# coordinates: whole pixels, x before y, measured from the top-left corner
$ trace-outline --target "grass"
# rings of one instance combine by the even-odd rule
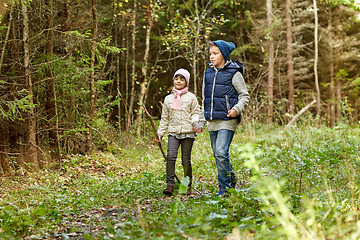
[[[228,198],[220,198],[215,195],[217,191],[217,181],[216,168],[210,147],[209,138],[206,132],[199,135],[194,145],[192,158],[195,195],[192,199],[177,193],[182,186],[176,185],[177,194],[173,197],[163,197],[162,192],[165,186],[165,165],[160,152],[151,140],[146,137],[134,141],[127,147],[111,147],[111,151],[94,153],[90,156],[77,155],[64,158],[61,171],[45,170],[25,178],[13,177],[1,179],[0,212],[0,239],[7,239],[225,239],[358,239],[360,235],[359,206],[360,195],[358,173],[360,169],[360,128],[340,125],[332,129],[326,128],[320,129],[304,126],[298,129],[285,130],[279,127],[269,129],[265,126],[250,124],[240,126],[235,135],[230,153],[233,165],[241,181]],[[177,175],[182,178],[182,165],[177,161]]]

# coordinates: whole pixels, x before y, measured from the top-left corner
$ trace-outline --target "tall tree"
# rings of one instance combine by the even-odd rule
[[[89,130],[88,129],[87,144],[87,151],[91,152],[93,148],[92,144],[93,122],[95,114],[96,108],[96,100],[95,79],[95,61],[96,49],[96,45],[98,30],[97,19],[97,15],[96,0],[91,0],[92,23],[92,35],[91,48],[90,69],[91,69],[90,74],[90,111],[88,124]]]
[[[136,39],[137,27],[136,23],[137,15],[137,0],[134,0],[133,10],[132,27],[133,27],[132,34],[132,48],[131,46],[132,54],[131,83],[130,97],[128,105],[129,105],[128,111],[127,122],[127,128],[126,126],[127,131],[129,131],[132,124],[133,115],[133,111],[135,99],[135,92],[136,72],[136,53],[135,55],[136,47]]]
[[[30,163],[31,170],[38,170],[39,166],[37,153],[36,132],[36,126],[35,111],[34,100],[33,85],[31,76],[30,59],[30,44],[29,39],[30,31],[29,26],[28,7],[26,6],[30,3],[24,0],[20,0],[22,10],[23,20],[23,33],[24,55],[24,71],[28,89],[29,95],[29,101],[31,105],[30,109],[28,113],[28,140],[27,157],[26,162]]]
[[[120,131],[121,129],[122,110],[121,103],[122,96],[121,91],[122,91],[120,81],[120,54],[115,54],[117,55],[112,57],[115,58],[115,62],[116,66],[115,65],[115,70],[116,88],[116,95],[118,100],[117,103],[117,113],[118,127]],[[119,6],[117,3],[117,1],[113,0],[112,3],[113,3],[112,7],[113,11],[113,23],[114,25],[113,30],[114,38],[113,36],[115,46],[119,48],[119,38],[120,40],[119,31],[119,17],[118,10]]]
[[[142,77],[140,83],[140,88],[139,101],[137,114],[137,129],[136,131],[138,136],[140,136],[141,130],[142,117],[144,100],[146,91],[148,75],[147,75],[150,45],[150,37],[152,25],[152,15],[151,4],[152,6],[151,0],[147,0],[147,22],[146,31],[145,44],[145,48],[142,67],[141,69],[142,71]]]
[[[294,114],[295,105],[294,96],[294,84],[293,53],[293,43],[292,38],[291,9],[291,0],[286,0],[286,35],[287,55],[287,69],[288,89],[288,102],[289,106],[288,111],[290,114]]]
[[[2,67],[5,54],[5,52],[9,37],[10,33],[11,26],[12,22],[13,14],[13,6],[10,6],[9,19],[8,27],[7,30],[5,40],[3,44],[0,60],[0,74],[1,72]]]
[[[201,17],[199,13],[201,10],[198,5],[198,1],[194,1],[195,6],[193,15],[195,15],[194,19],[196,24],[195,25],[194,44],[193,52],[192,65],[193,75],[194,89],[194,93],[196,97],[198,94],[197,72],[198,66],[197,67],[198,58],[198,54],[200,51],[201,40],[200,37],[200,31],[203,24],[201,24]],[[211,0],[207,3],[210,4],[211,2]]]
[[[6,176],[10,174],[10,170],[9,159],[10,159],[8,154],[7,145],[8,145],[5,138],[7,135],[4,128],[5,124],[4,124],[2,119],[0,117],[0,177],[1,175],[1,169],[3,173]]]
[[[318,75],[318,28],[319,30],[318,21],[318,17],[317,0],[313,0],[314,14],[315,27],[314,28],[314,45],[315,43],[314,50],[314,74],[315,78],[316,98],[317,102],[316,105],[316,114],[319,118],[320,116],[321,104],[320,91]]]
[[[272,125],[273,117],[273,107],[274,97],[273,93],[274,73],[274,43],[272,29],[273,25],[272,0],[266,0],[267,16],[268,46],[268,94],[269,98],[268,103],[269,103],[268,108],[268,123]]]
[[[335,90],[335,76],[334,55],[334,44],[333,33],[332,12],[332,8],[330,5],[329,9],[328,20],[328,24],[327,28],[329,35],[329,47],[328,45],[329,51],[329,71],[330,75],[329,92],[330,98],[329,96],[328,103],[327,102],[329,111],[328,113],[329,119],[329,124],[332,128],[335,124],[335,103],[336,99],[335,96],[336,95]]]
[[[46,100],[47,118],[48,122],[48,129],[49,143],[51,159],[55,160],[59,158],[58,140],[57,132],[58,126],[58,122],[57,118],[55,101],[56,97],[55,86],[52,69],[52,65],[50,63],[46,70],[46,91],[47,95]],[[52,59],[53,55],[53,31],[52,0],[45,0],[46,10],[46,16],[45,16],[47,24],[46,25],[47,30],[46,32],[47,36],[46,41],[46,52],[48,57],[49,63]]]

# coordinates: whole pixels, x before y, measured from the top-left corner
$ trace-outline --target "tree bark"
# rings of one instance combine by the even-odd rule
[[[21,1],[23,20],[23,33],[24,55],[24,66],[25,76],[30,97],[29,102],[31,105],[30,109],[28,113],[28,135],[27,154],[27,158],[24,160],[27,162],[30,169],[35,171],[39,169],[39,165],[37,155],[36,131],[35,109],[34,105],[33,87],[31,75],[30,62],[30,53],[29,32],[30,34],[29,28],[29,24],[27,4],[24,0],[19,0]]]
[[[272,125],[273,117],[273,99],[274,101],[273,92],[274,72],[274,44],[272,30],[271,31],[272,25],[272,0],[266,0],[267,14],[267,25],[269,33],[269,38],[268,47],[269,47],[268,58],[269,63],[268,70],[268,93],[269,97],[268,116],[268,123]]]
[[[335,79],[334,58],[334,49],[332,27],[332,6],[330,6],[329,9],[328,20],[328,24],[329,48],[329,62],[330,82],[329,87],[330,97],[328,101],[329,109],[329,124],[332,128],[335,124],[335,103],[336,99],[335,86]]]
[[[0,117],[0,169],[2,169],[3,173],[4,176],[8,176],[10,174],[9,157],[7,147],[7,142],[5,138],[6,134],[5,133],[4,125]]]
[[[198,90],[197,81],[197,62],[199,47],[199,43],[200,30],[201,26],[199,12],[198,7],[198,3],[197,1],[193,1],[195,2],[195,7],[196,25],[196,33],[194,37],[194,43],[193,62],[193,75],[192,80],[194,84],[194,93],[196,97],[197,95]]]
[[[89,128],[87,136],[87,150],[90,154],[91,153],[93,148],[92,143],[92,131],[93,133],[92,125],[95,114],[96,108],[96,102],[95,81],[95,59],[96,43],[98,27],[97,24],[97,17],[96,0],[91,0],[92,14],[92,35],[91,50],[90,69],[91,67],[90,78],[90,111],[88,125]]]
[[[136,75],[135,68],[136,60],[135,56],[136,38],[136,25],[137,9],[136,11],[137,5],[137,0],[134,0],[133,15],[132,23],[133,27],[132,36],[132,62],[131,81],[131,87],[130,94],[129,99],[130,97],[129,103],[127,123],[127,128],[126,126],[127,131],[129,131],[131,127],[132,123],[133,113],[133,109],[135,98],[135,89]]]
[[[335,77],[336,87],[336,114],[335,118],[338,120],[340,119],[341,115],[341,111],[342,105],[341,107],[342,101],[342,95],[341,91],[342,87],[341,79]],[[339,63],[338,58],[335,58],[336,63],[335,64],[335,68],[337,72],[339,69]],[[336,54],[334,55],[338,56],[339,54],[337,50],[335,48]]]
[[[291,18],[292,20],[291,13],[291,0],[286,0],[286,35],[287,55],[287,69],[288,89],[288,103],[289,107],[288,112],[293,115],[294,113],[295,106],[294,93],[294,80],[293,59],[292,31]]]
[[[141,128],[142,118],[144,99],[146,91],[147,81],[148,77],[147,75],[147,71],[150,46],[150,37],[152,25],[151,3],[151,0],[147,0],[147,18],[146,41],[145,53],[144,54],[142,68],[142,76],[143,74],[142,80],[140,83],[140,87],[139,102],[137,116],[137,136],[140,136],[141,132]]]
[[[57,126],[57,119],[55,99],[56,99],[55,94],[56,94],[55,90],[55,86],[52,69],[51,64],[46,70],[46,92],[47,96],[46,101],[46,105],[48,125],[49,146],[50,148],[51,162],[59,159],[58,145]],[[52,0],[46,0],[45,3],[47,7],[46,11],[47,27],[47,31],[46,52],[50,61],[52,60],[53,54],[53,32],[52,11],[51,7],[52,7]]]
[[[10,7],[9,20],[8,28],[7,30],[5,40],[3,44],[2,53],[1,51],[0,66],[0,74],[1,72],[1,71],[3,63],[5,53],[7,44],[9,38],[11,26],[12,22],[13,8],[12,6]]]
[[[118,101],[117,102],[117,118],[118,128],[120,132],[122,127],[122,126],[121,122],[122,116],[121,98],[122,99],[121,89],[120,74],[120,54],[116,54],[115,59],[115,65],[116,63],[115,69],[116,89],[117,93],[116,93]],[[117,10],[118,12],[116,0],[112,2],[113,11],[113,15],[114,29],[113,27],[114,33],[114,42],[116,47],[120,47],[119,24],[119,20],[118,20],[120,16],[117,15]]]
[[[321,105],[320,90],[318,76],[318,71],[317,67],[318,59],[318,16],[317,12],[318,12],[316,0],[313,0],[315,25],[314,32],[314,39],[315,47],[314,51],[315,55],[314,60],[314,74],[315,78],[316,96],[316,104],[317,102],[316,109],[316,113],[318,118],[320,117],[320,113],[321,109],[320,110]],[[317,124],[319,125],[319,121]]]

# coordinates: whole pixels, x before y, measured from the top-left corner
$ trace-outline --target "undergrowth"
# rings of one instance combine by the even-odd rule
[[[0,212],[0,239],[7,239],[268,239],[356,239],[360,238],[359,203],[359,179],[357,175],[360,169],[360,129],[341,124],[333,129],[326,128],[320,129],[304,126],[299,129],[268,128],[260,125],[254,126],[249,124],[241,126],[235,134],[230,154],[234,168],[239,178],[237,186],[226,199],[217,196],[217,179],[216,168],[210,145],[208,133],[204,132],[197,137],[192,153],[194,196],[190,198],[181,194],[184,184],[177,184],[175,197],[163,197],[162,192],[165,186],[165,165],[161,153],[150,137],[131,141],[135,144],[122,148],[115,146],[108,146],[109,151],[97,152],[89,156],[79,155],[72,155],[62,159],[61,171],[44,170],[24,178],[14,176],[1,179]],[[176,172],[180,179],[183,175],[181,161],[177,161]]]

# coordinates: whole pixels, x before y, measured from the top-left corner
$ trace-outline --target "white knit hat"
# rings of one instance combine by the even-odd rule
[[[176,75],[181,75],[186,79],[187,83],[187,85],[189,85],[190,75],[190,73],[185,69],[181,68],[177,70],[174,75],[173,78],[174,79]]]

